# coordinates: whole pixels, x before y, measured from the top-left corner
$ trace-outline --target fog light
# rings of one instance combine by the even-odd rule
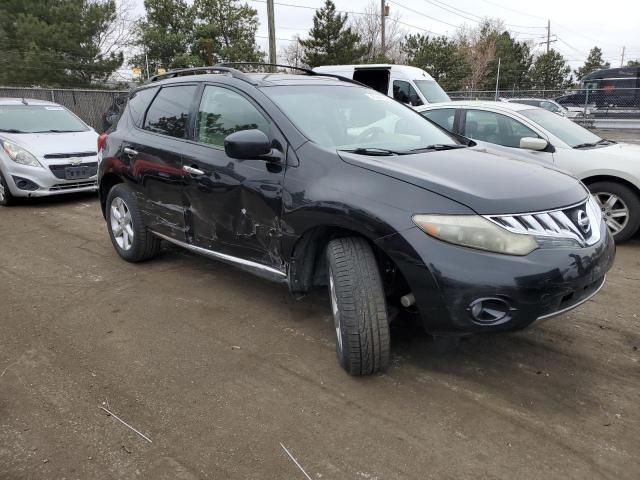
[[[31,181],[17,176],[12,176],[14,182],[19,189],[29,191],[33,191],[38,189],[39,187],[38,185]]]
[[[472,317],[474,322],[483,325],[491,325],[510,320],[509,314],[513,309],[506,300],[495,297],[490,298],[481,298],[476,300],[469,305],[468,310]]]

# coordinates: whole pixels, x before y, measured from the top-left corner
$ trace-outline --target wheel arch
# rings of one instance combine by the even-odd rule
[[[580,179],[584,184],[588,186],[594,183],[607,181],[608,182],[618,183],[625,186],[629,188],[640,198],[640,187],[628,180],[622,177],[610,174],[596,174]]]
[[[106,218],[106,202],[109,192],[114,186],[118,184],[123,183],[123,180],[116,174],[112,172],[108,172],[102,176],[99,187],[99,191],[100,205],[103,216]]]

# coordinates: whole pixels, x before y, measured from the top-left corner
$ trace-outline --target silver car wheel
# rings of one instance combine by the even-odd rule
[[[622,231],[627,225],[629,221],[629,209],[625,202],[618,196],[609,192],[597,192],[593,194],[595,199],[601,210],[604,220],[612,234],[614,235]]]
[[[5,199],[5,188],[2,184],[0,179],[0,202],[3,202]],[[0,177],[1,179],[1,175]]]
[[[334,321],[334,325],[337,339],[339,352],[342,352],[342,339],[341,330],[340,315],[339,311],[336,291],[333,278],[333,274],[331,271],[329,274],[330,292],[332,311]]]
[[[132,220],[130,211],[123,199],[119,197],[115,197],[111,203],[110,212],[110,222],[113,235],[116,242],[121,249],[126,251],[131,249],[134,235]]]

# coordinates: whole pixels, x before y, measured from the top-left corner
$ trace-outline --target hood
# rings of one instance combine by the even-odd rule
[[[640,161],[640,145],[627,143],[616,143],[614,144],[600,147],[577,150],[582,154],[591,158],[598,158],[602,161],[603,167],[611,166],[607,163],[612,160],[629,162],[629,165],[637,165]]]
[[[22,134],[13,134],[0,132],[0,140],[5,139],[18,145],[24,148],[40,159],[46,154],[76,153],[83,152],[96,152],[98,134],[92,130],[68,133],[44,133]]]
[[[559,171],[539,165],[511,159],[502,155],[465,149],[436,151],[412,155],[394,156],[366,156],[343,152],[338,152],[345,162],[384,174],[439,194],[464,205],[480,214],[509,214],[533,212],[556,209],[579,203],[587,198],[588,193],[579,180]]]

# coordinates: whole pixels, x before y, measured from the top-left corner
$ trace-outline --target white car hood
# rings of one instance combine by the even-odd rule
[[[625,160],[631,162],[640,162],[640,145],[625,143],[618,143],[602,147],[590,148],[578,150],[587,158],[600,158],[606,165],[607,159]]]
[[[14,143],[19,146],[24,148],[37,157],[41,158],[46,154],[58,154],[88,152],[96,152],[98,134],[92,130],[82,132],[52,133],[15,134],[0,132],[0,140],[4,139]]]

